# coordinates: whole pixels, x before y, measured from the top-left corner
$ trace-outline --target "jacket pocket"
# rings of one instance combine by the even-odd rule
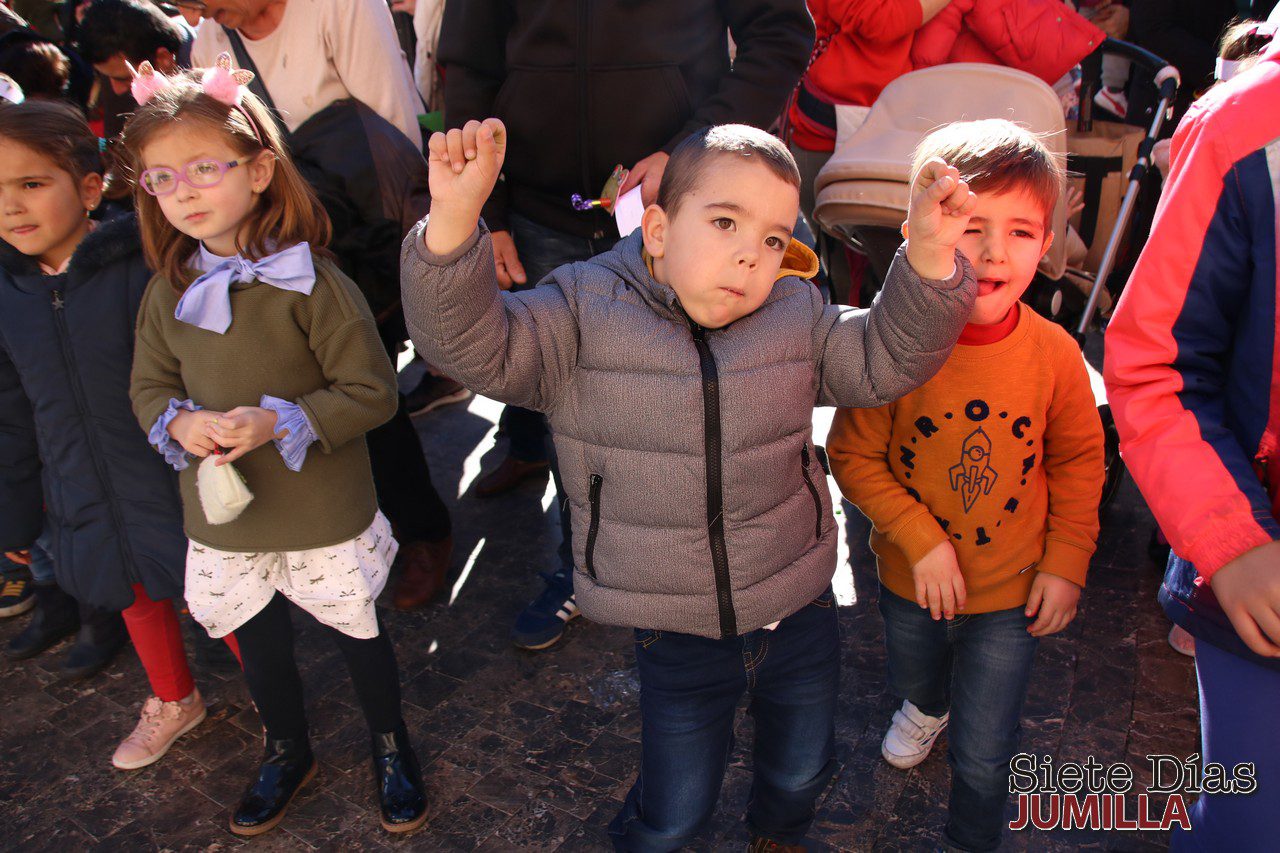
[[[590,520],[585,549],[585,562],[587,572],[592,579],[596,579],[597,575],[594,564],[594,553],[600,522],[600,506],[603,478],[597,474],[591,474],[590,481],[589,499],[590,503]]]
[[[805,483],[814,504],[815,514],[815,538],[820,540],[822,536],[822,523],[823,511],[819,493],[810,471],[810,455],[807,442],[801,448],[802,472]]]
[[[660,631],[653,629],[635,629],[635,642],[643,649],[647,649],[661,638],[662,635]]]

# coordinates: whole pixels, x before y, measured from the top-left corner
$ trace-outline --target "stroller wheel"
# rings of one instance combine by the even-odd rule
[[[1104,461],[1105,475],[1100,506],[1105,507],[1114,499],[1124,478],[1125,466],[1120,454],[1118,431],[1108,405],[1099,406],[1099,414],[1102,420],[1104,432]]]

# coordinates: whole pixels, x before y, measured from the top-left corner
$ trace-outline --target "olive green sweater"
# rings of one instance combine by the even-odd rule
[[[396,379],[367,304],[355,284],[328,261],[315,258],[316,283],[310,295],[286,291],[258,281],[232,285],[232,325],[222,335],[179,321],[173,316],[180,294],[158,275],[149,283],[139,313],[130,391],[135,415],[148,431],[173,399],[189,399],[208,410],[227,411],[238,406],[257,406],[264,394],[296,402],[304,411],[317,437],[300,472],[291,472],[271,441],[234,462],[255,498],[236,520],[218,526],[208,524],[198,498],[195,463],[180,473],[186,535],[196,543],[227,551],[274,552],[319,548],[356,538],[372,522],[378,506],[364,434],[390,419],[397,406]]]

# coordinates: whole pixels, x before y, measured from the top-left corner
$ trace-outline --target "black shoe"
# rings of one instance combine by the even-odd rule
[[[65,682],[91,677],[107,667],[129,640],[123,620],[119,612],[92,607],[82,606],[80,610],[80,628],[75,641],[62,666],[60,676]]]
[[[21,660],[34,657],[77,631],[80,626],[77,602],[54,583],[32,583],[36,604],[33,617],[24,630],[10,640],[4,651],[5,655],[12,660]]]
[[[426,820],[426,803],[419,764],[409,740],[405,726],[402,722],[395,731],[387,733],[373,733],[372,739],[373,766],[379,799],[382,825],[388,832],[399,833],[409,832],[420,827]]]
[[[290,803],[300,788],[312,779],[316,773],[317,763],[310,748],[308,739],[304,737],[294,739],[267,739],[262,763],[256,780],[246,791],[230,820],[230,830],[235,834],[243,836],[255,836],[269,831],[281,821]]]
[[[31,578],[25,571],[11,576],[0,577],[0,617],[10,617],[19,615],[32,609],[35,605],[34,591]]]

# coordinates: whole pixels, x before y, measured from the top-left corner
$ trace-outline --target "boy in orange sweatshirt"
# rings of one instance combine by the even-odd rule
[[[1060,631],[1072,621],[1098,532],[1098,507],[1104,475],[1102,429],[1079,348],[1066,332],[1018,303],[1054,237],[1048,226],[1063,180],[1061,165],[1034,135],[1005,120],[954,123],[929,135],[916,152],[915,168],[937,157],[956,167],[979,199],[958,247],[974,265],[979,282],[976,305],[953,353],[933,379],[895,402],[875,409],[839,409],[827,444],[832,470],[843,492],[874,524],[870,544],[877,557],[891,690],[904,700],[882,744],[883,758],[900,769],[919,764],[950,720],[949,759],[954,773],[945,843],[965,851],[995,850],[1000,842],[1010,760],[1017,751],[1021,710],[1039,637]]]

